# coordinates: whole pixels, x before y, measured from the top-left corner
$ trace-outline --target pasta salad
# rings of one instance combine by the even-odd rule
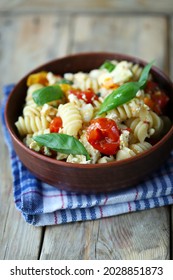
[[[90,164],[96,164],[122,160],[133,157],[151,148],[154,143],[163,136],[170,122],[168,117],[166,117],[166,110],[169,98],[153,79],[150,71],[152,63],[148,64],[144,67],[127,61],[111,61],[107,60],[97,69],[93,69],[89,72],[66,73],[62,76],[51,72],[44,71],[32,74],[27,78],[27,89],[25,103],[22,114],[15,123],[20,136],[27,147],[41,154],[60,160],[72,163]]]

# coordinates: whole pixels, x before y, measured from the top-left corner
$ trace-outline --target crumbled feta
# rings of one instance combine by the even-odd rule
[[[99,164],[104,163],[106,163],[114,161],[116,159],[112,156],[108,157],[109,156],[104,156],[102,157],[98,160],[98,162]]]
[[[91,163],[91,160],[86,161],[88,160],[86,160],[86,156],[82,155],[74,155],[70,154],[67,158],[67,160],[65,161],[73,163],[87,164]]]
[[[121,61],[123,62],[118,63],[114,70],[111,72],[107,73],[103,73],[98,79],[100,85],[104,85],[105,81],[108,79],[112,78],[113,82],[116,84],[120,84],[126,82],[131,78],[132,78],[133,74],[131,70],[130,71],[129,63],[125,61]]]
[[[59,78],[61,77],[55,76],[52,72],[48,72],[46,77],[49,83],[49,85],[53,85],[54,84],[61,79]]]
[[[122,130],[122,132],[120,136],[120,149],[125,148],[123,147],[128,147],[129,142],[130,132],[127,130]]]

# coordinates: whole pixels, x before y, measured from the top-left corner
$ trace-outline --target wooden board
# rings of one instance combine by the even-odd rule
[[[1,73],[0,82],[2,86],[2,81],[3,79],[3,84],[7,83],[16,82],[22,77],[30,71],[37,66],[42,64],[56,57],[61,56],[67,53],[69,39],[70,21],[70,17],[68,16],[45,15],[41,16],[29,15],[23,15],[18,17],[14,17],[8,16],[0,18],[1,47],[0,60],[0,69]],[[5,67],[7,67],[7,71],[5,74],[4,71]]]
[[[156,259],[164,259],[169,258],[169,212],[167,208],[161,208],[128,215],[124,215],[94,222],[65,225],[58,228],[47,228],[45,234],[41,256],[42,259],[137,259],[145,259],[149,258]],[[115,51],[143,57],[144,59],[149,60],[155,58],[161,68],[167,69],[165,58],[167,49],[166,42],[166,20],[160,17],[156,18],[145,17],[141,18],[126,17],[126,18],[106,16],[78,16],[74,19],[73,28],[72,52],[91,51]],[[126,27],[124,32],[122,27],[124,23]],[[70,250],[73,243],[75,250]],[[53,249],[54,244],[57,244],[56,250]],[[150,47],[146,48],[149,40]],[[155,35],[155,41],[151,40]],[[163,219],[158,218],[162,215]],[[164,228],[163,232],[160,228]],[[159,222],[162,221],[162,226]],[[157,234],[159,233],[159,240]]]
[[[115,51],[137,56],[147,60],[156,59],[157,65],[168,73],[169,69],[168,45],[169,39],[168,35],[172,36],[173,27],[164,15],[156,16],[135,16],[130,14],[121,16],[115,16],[111,13],[92,14],[57,14],[53,12],[42,14],[31,13],[40,1],[22,1],[0,1],[1,6],[5,3],[8,10],[20,8],[20,14],[4,14],[0,18],[0,72],[0,86],[16,81],[33,68],[49,60],[66,54],[87,51]],[[170,208],[166,207],[94,221],[55,226],[43,228],[35,228],[25,223],[19,212],[15,209],[12,191],[12,179],[10,173],[9,155],[2,137],[0,143],[0,162],[3,162],[0,174],[0,219],[1,223],[0,232],[0,259],[121,259],[170,259],[170,218]],[[52,3],[52,1],[42,1],[43,6]],[[29,14],[22,7],[30,9]],[[158,0],[158,6],[162,3]],[[0,96],[2,99],[2,91]]]
[[[155,3],[149,0],[127,0],[123,1],[117,0],[74,0],[73,1],[69,0],[36,0],[38,1],[32,0],[29,1],[25,0],[15,0],[11,1],[1,0],[0,3],[0,10],[3,11],[27,12],[57,12],[63,11],[64,12],[91,12],[89,13],[98,12],[129,13],[129,12],[134,13],[162,13],[171,14],[173,11],[173,4],[172,0],[164,0],[166,1],[159,0]]]
[[[1,36],[0,57],[0,84],[1,88],[4,84],[16,82],[29,71],[40,64],[55,57],[66,54],[68,43],[69,17],[53,16],[49,15],[45,17],[30,16],[12,17],[6,17],[0,18],[0,32]],[[0,141],[1,152],[0,157],[1,166],[0,179],[1,184],[0,189],[0,219],[1,223],[0,232],[0,259],[37,259],[39,255],[43,229],[41,228],[35,228],[26,224],[20,214],[15,208],[13,198],[11,171],[10,167],[9,156],[7,148],[2,137],[1,136]],[[48,41],[45,34],[52,34]],[[2,91],[0,91],[0,100],[2,100]],[[58,44],[58,38],[62,38]]]
[[[156,65],[168,72],[167,65],[167,19],[164,17],[152,17],[146,16],[141,17],[127,16],[123,17],[119,16],[105,15],[83,16],[76,16],[74,20],[74,30],[72,50],[73,52],[90,51],[103,51],[125,53],[133,56],[137,56],[148,61],[155,59]]]
[[[63,259],[67,260],[78,259],[106,259],[104,260],[112,259],[116,260],[125,259],[169,259],[170,255],[169,248],[169,220],[168,209],[164,208],[157,209],[153,209],[149,211],[143,211],[139,213],[133,213],[104,219],[91,222],[80,222],[73,224],[63,225],[59,227],[48,227],[46,230],[40,259]]]

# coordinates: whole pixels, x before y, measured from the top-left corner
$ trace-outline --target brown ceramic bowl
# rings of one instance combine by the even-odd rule
[[[165,136],[149,150],[133,158],[121,161],[95,165],[91,164],[84,165],[80,164],[68,163],[56,160],[37,153],[26,147],[19,138],[16,128],[14,124],[18,117],[22,112],[22,108],[25,101],[26,81],[29,74],[22,78],[11,93],[7,102],[5,114],[6,123],[12,139],[15,151],[25,166],[38,178],[61,189],[84,193],[90,193],[109,192],[132,186],[144,179],[146,175],[159,167],[168,157],[173,146],[173,128],[172,126]],[[59,74],[67,72],[88,71],[99,66],[107,59],[125,60],[134,62],[144,66],[146,63],[140,59],[121,54],[107,53],[83,53],[60,58],[43,65],[32,71],[32,73],[44,70]],[[170,104],[168,112],[172,122],[173,119],[173,89],[173,83],[157,68],[153,66],[151,71],[155,80],[159,83],[160,87],[164,89],[170,98]]]

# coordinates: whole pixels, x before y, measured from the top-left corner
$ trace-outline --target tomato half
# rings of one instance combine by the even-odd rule
[[[69,90],[69,93],[73,94],[79,99],[80,99],[84,100],[87,104],[91,103],[92,104],[94,100],[98,100],[98,97],[92,89],[88,89],[84,91],[83,91],[79,89],[73,89]]]
[[[106,155],[113,155],[116,153],[119,148],[120,141],[119,140],[120,136],[120,132],[116,124],[112,119],[106,118],[99,118],[92,120],[90,125],[87,130],[87,139],[90,144],[96,149],[100,151],[102,153]]]
[[[149,98],[147,97],[144,101],[149,107],[159,115],[162,115],[165,111],[168,101],[169,103],[169,98],[164,91],[159,88],[158,84],[152,81],[148,81],[145,90],[145,92],[149,94]]]
[[[57,117],[59,116],[55,117],[51,122],[49,127],[50,129],[51,134],[52,133],[55,132],[55,133],[59,132],[59,130],[62,126],[62,121],[61,117]]]

